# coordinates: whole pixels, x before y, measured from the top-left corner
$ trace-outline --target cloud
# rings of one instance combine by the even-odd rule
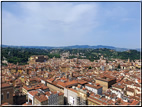
[[[18,16],[16,12],[11,13],[5,10],[3,12],[3,41],[4,43],[8,42],[10,45],[12,42],[12,40],[14,40],[16,45],[16,43],[23,45],[24,41],[27,45],[30,45],[32,40],[34,46],[35,44],[39,42],[43,45],[47,45],[47,42],[49,43],[48,45],[54,45],[55,43],[55,38],[59,38],[56,45],[60,44],[61,45],[67,45],[69,41],[63,41],[63,39],[77,41],[76,39],[80,39],[91,30],[95,27],[97,26],[97,22],[95,19],[97,11],[97,5],[95,4],[91,4],[83,3],[79,4],[71,3],[63,3],[35,2],[20,2],[22,3],[17,3],[17,9],[20,9],[19,15]],[[20,41],[15,41],[17,40],[22,40]],[[34,44],[33,40],[34,41],[36,42]]]
[[[3,44],[12,45],[37,45],[44,46],[42,45],[51,46],[56,46],[79,45],[110,45],[114,46],[112,41],[120,40],[120,35],[122,35],[126,41],[128,38],[124,37],[125,35],[129,34],[133,38],[135,37],[131,34],[134,34],[140,30],[138,25],[139,21],[137,10],[139,9],[135,7],[139,6],[133,3],[129,3],[129,5],[126,3],[111,3],[107,2],[103,3],[95,2],[57,2],[18,2],[12,3],[4,2],[8,4],[3,6],[2,13],[2,40]],[[132,39],[131,41],[129,37],[129,43],[115,42],[115,46],[120,47],[124,46],[130,46]],[[136,30],[130,30],[135,29]]]

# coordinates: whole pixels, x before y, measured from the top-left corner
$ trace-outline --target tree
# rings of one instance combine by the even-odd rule
[[[89,69],[92,69],[91,65],[90,67],[89,65]]]
[[[120,65],[119,63],[117,68],[120,69],[121,68]]]

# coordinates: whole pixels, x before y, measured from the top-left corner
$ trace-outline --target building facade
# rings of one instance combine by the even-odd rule
[[[1,102],[2,104],[7,102],[8,103],[12,105],[13,103],[13,86],[7,83],[2,83],[1,87],[2,85],[1,90]]]

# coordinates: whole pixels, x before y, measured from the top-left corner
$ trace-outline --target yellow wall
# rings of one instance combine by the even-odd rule
[[[64,89],[59,88],[51,84],[47,83],[47,86],[50,88],[55,91],[59,91],[64,93]]]
[[[89,100],[88,101],[88,105],[101,105],[99,104],[98,104]]]
[[[102,87],[103,85],[103,91],[106,91],[108,88],[108,82],[97,80],[96,79],[96,83],[99,83]]]

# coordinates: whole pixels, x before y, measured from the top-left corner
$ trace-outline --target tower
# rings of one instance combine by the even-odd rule
[[[70,72],[70,76],[72,79],[73,75],[72,71],[70,71]]]
[[[130,60],[128,57],[128,62],[129,64]]]

